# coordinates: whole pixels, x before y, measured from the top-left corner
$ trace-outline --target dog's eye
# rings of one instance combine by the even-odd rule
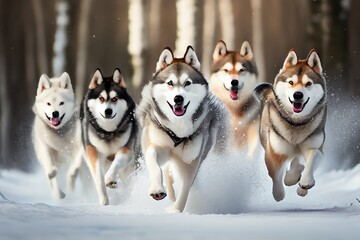
[[[229,70],[227,69],[223,69],[223,70],[226,74]]]
[[[245,68],[241,68],[239,71],[239,73],[246,71],[245,70]]]
[[[172,81],[168,81],[167,83],[169,86],[173,86],[173,82]]]
[[[102,102],[106,101],[105,100],[105,98],[103,97],[99,97],[99,100]]]
[[[51,105],[48,101],[47,104],[48,106],[52,106]]]
[[[293,81],[289,81],[288,83],[292,86],[294,84]]]
[[[113,97],[112,99],[111,97],[111,102],[115,102],[119,99],[117,97]]]
[[[60,106],[65,104],[63,103],[65,102],[60,102],[59,106],[60,104]]]
[[[184,85],[185,87],[191,85],[191,81],[186,81]]]
[[[306,85],[306,87],[310,87],[312,84],[312,82],[307,82]]]

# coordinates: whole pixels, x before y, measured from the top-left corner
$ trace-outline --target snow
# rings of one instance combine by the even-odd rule
[[[146,170],[141,170],[131,178],[121,184],[118,189],[109,191],[110,206],[98,206],[96,194],[90,190],[85,199],[80,182],[77,182],[78,190],[70,194],[63,200],[56,201],[51,199],[45,176],[40,168],[32,174],[14,171],[2,171],[0,175],[0,190],[3,196],[0,195],[0,239],[105,239],[110,236],[119,239],[274,239],[358,239],[360,235],[360,199],[360,165],[348,170],[319,171],[316,175],[316,184],[305,198],[296,195],[296,187],[287,187],[285,200],[279,203],[274,201],[271,194],[271,183],[261,160],[244,160],[241,153],[233,153],[223,158],[211,158],[204,162],[191,191],[185,212],[181,214],[168,214],[162,209],[170,204],[169,200],[157,202],[151,199],[147,194],[148,183]],[[262,159],[261,152],[256,159]]]

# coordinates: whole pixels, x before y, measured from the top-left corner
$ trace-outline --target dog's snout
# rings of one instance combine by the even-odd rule
[[[111,116],[113,112],[112,109],[108,108],[106,109],[105,110],[105,115],[106,117]]]
[[[54,118],[58,118],[59,116],[59,112],[58,111],[54,111],[53,113],[52,111],[52,117]]]
[[[301,100],[303,97],[303,93],[298,91],[294,93],[293,96],[295,100]]]
[[[231,81],[231,85],[234,87],[238,86],[239,82],[238,80],[234,79]]]
[[[175,105],[176,104],[182,104],[184,100],[184,98],[180,95],[176,95],[174,98]]]

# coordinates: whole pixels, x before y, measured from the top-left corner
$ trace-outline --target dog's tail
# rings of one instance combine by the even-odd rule
[[[259,85],[254,89],[254,95],[261,101],[259,102],[265,103],[273,100],[276,98],[275,95],[272,85],[268,83],[264,83]]]

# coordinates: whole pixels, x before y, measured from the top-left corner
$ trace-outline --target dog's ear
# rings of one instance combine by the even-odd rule
[[[42,74],[39,80],[38,85],[37,91],[37,95],[41,94],[44,90],[50,88],[51,85],[49,77],[45,74]]]
[[[189,45],[184,55],[185,62],[197,70],[200,71],[200,69],[201,65],[193,48]]]
[[[68,89],[72,90],[71,80],[69,74],[66,72],[64,72],[60,77],[59,87],[64,89]]]
[[[298,60],[297,54],[295,53],[294,49],[291,49],[288,54],[288,55],[285,60],[283,64],[283,66],[281,70],[280,69],[280,73],[293,66],[297,64]]]
[[[114,71],[113,76],[113,81],[118,84],[121,88],[125,88],[126,90],[126,85],[123,77],[121,73],[120,69],[116,68]]]
[[[273,87],[271,84],[267,83],[265,83],[258,85],[254,90],[254,94],[260,101],[261,102],[267,102],[273,100],[271,99],[275,99],[275,95],[274,92]]]
[[[221,40],[216,44],[216,46],[213,53],[213,60],[216,61],[223,57],[227,52],[227,48],[225,42]]]
[[[169,65],[170,64],[171,64],[174,58],[172,50],[170,48],[166,47],[162,52],[156,65],[156,72],[163,69]]]
[[[323,70],[320,59],[318,55],[315,50],[316,49],[312,49],[309,53],[307,59],[307,64],[317,73],[321,75],[323,75]]]
[[[248,59],[252,59],[253,57],[253,52],[251,47],[248,41],[244,41],[241,47],[240,52],[241,55]]]
[[[97,86],[98,85],[102,83],[103,79],[102,73],[101,73],[100,69],[97,69],[95,72],[89,85],[89,89],[95,89]]]

